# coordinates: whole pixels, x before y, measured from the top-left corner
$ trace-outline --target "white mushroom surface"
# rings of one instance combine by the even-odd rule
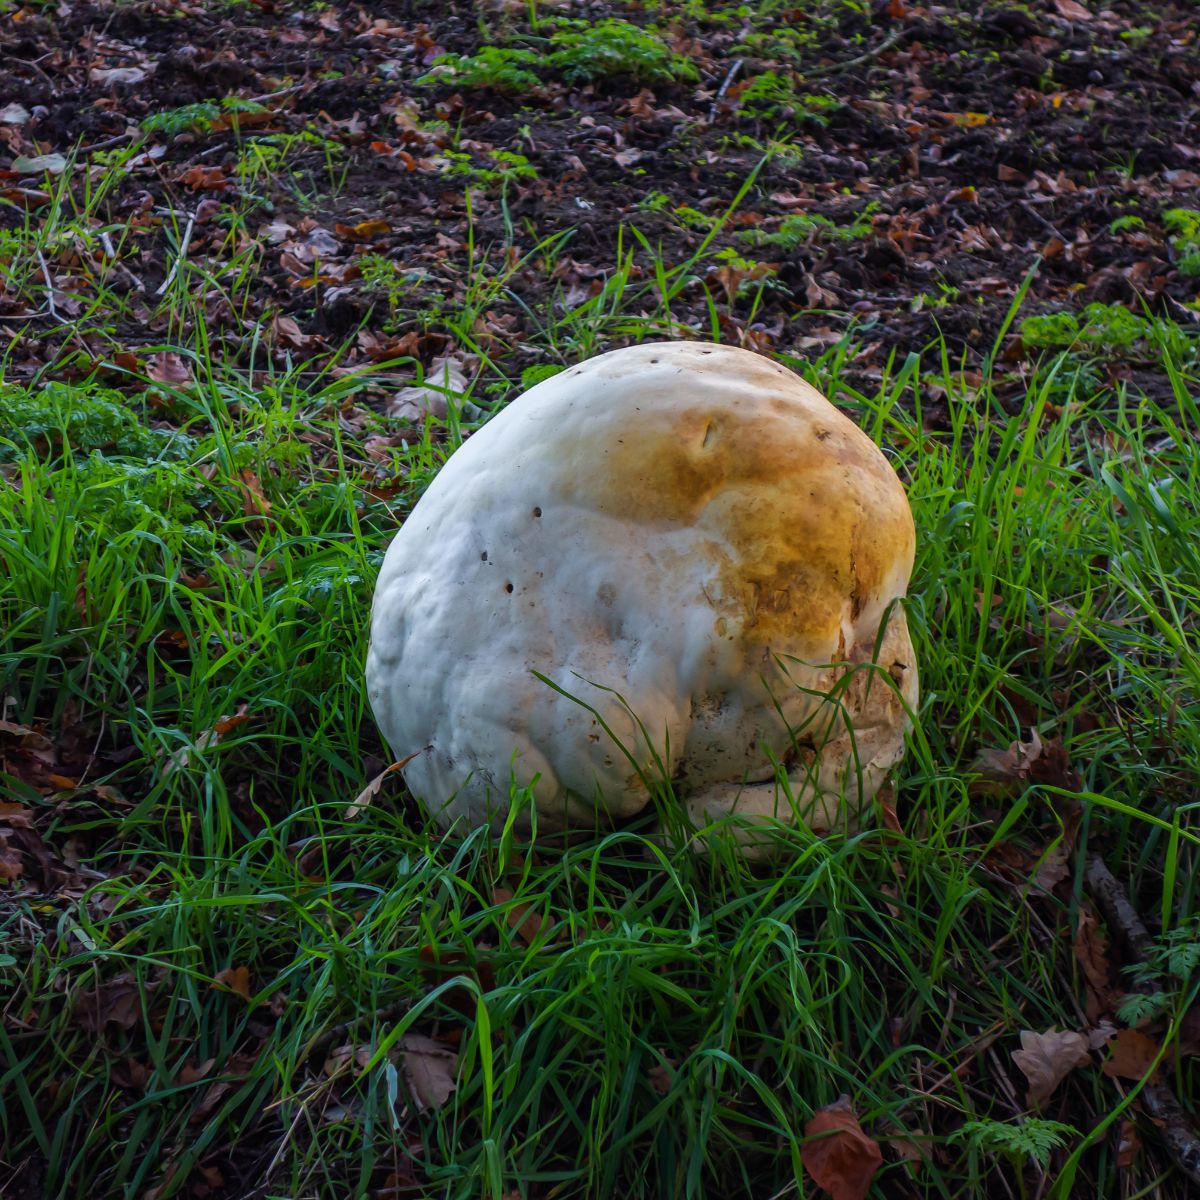
[[[500,829],[508,813],[511,782],[532,788],[539,832],[602,828],[641,812],[666,780],[695,825],[729,812],[806,823],[819,832],[853,820],[899,758],[917,697],[917,670],[902,605],[914,558],[914,525],[903,487],[882,452],[859,428],[798,376],[765,357],[728,346],[677,342],[643,344],[598,356],[538,384],[487,423],[454,453],[394,538],[383,564],[374,599],[367,676],[370,699],[381,729],[398,759],[415,755],[403,771],[409,788],[448,824],[458,818]]]

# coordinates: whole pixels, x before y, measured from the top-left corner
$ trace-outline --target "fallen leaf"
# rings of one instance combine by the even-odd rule
[[[1175,189],[1182,190],[1200,187],[1200,173],[1185,169],[1172,169],[1163,172],[1163,178]]]
[[[76,1021],[89,1033],[95,1036],[102,1035],[110,1023],[124,1030],[132,1029],[143,1016],[143,992],[132,973],[126,971],[107,982],[82,992],[76,1001],[74,1013]]]
[[[373,778],[345,810],[344,816],[348,819],[355,818],[368,807],[381,788],[384,780],[390,775],[397,771],[401,770],[428,747],[409,755],[400,761],[394,762]]]
[[[34,189],[16,187],[0,188],[0,199],[8,200],[15,205],[27,209],[40,207],[50,203],[51,197],[49,193]]]
[[[126,67],[100,68],[92,68],[89,73],[90,82],[100,85],[131,84],[142,82],[150,72],[145,68],[133,66]]]
[[[0,109],[0,124],[15,125],[23,125],[30,120],[30,112],[17,102],[11,102]]]
[[[1050,1029],[1044,1035],[1026,1030],[1020,1033],[1021,1049],[1012,1052],[1012,1059],[1029,1081],[1028,1104],[1038,1109],[1049,1097],[1072,1070],[1090,1063],[1087,1038],[1082,1033]]]
[[[255,472],[248,468],[242,468],[239,473],[240,482],[239,489],[242,494],[244,515],[248,517],[265,517],[270,515],[271,509],[271,504],[264,494],[261,482]]]
[[[1110,1053],[1102,1065],[1103,1072],[1110,1077],[1136,1081],[1140,1080],[1150,1072],[1159,1053],[1159,1045],[1138,1030],[1126,1028],[1119,1031],[1109,1043]]]
[[[146,371],[147,377],[157,382],[178,385],[186,385],[194,382],[190,367],[180,354],[168,350],[152,354],[147,361]]]
[[[1177,1045],[1179,1052],[1184,1055],[1193,1057],[1200,1056],[1200,1007],[1192,1006],[1180,1021]]]
[[[1134,1123],[1127,1119],[1123,1119],[1120,1124],[1117,1136],[1117,1149],[1116,1164],[1119,1169],[1126,1170],[1131,1168],[1141,1148],[1141,1140]]]
[[[176,1083],[180,1085],[189,1085],[200,1081],[210,1073],[216,1061],[214,1058],[209,1058],[194,1067],[186,1062],[180,1069],[176,1077]]]
[[[217,973],[212,984],[213,990],[226,990],[237,994],[247,1001],[251,998],[249,967],[243,966],[227,968]]]
[[[1031,881],[1032,889],[1043,894],[1050,894],[1055,886],[1067,878],[1070,873],[1066,848],[1059,842],[1044,854]]]
[[[647,1073],[647,1081],[654,1092],[659,1096],[666,1096],[674,1082],[675,1074],[674,1067],[678,1064],[669,1059],[664,1063],[657,1064],[649,1069]]]
[[[248,719],[248,705],[242,703],[233,715],[221,715],[212,728],[202,731],[195,740],[194,749],[203,750],[210,746],[215,746],[225,733],[241,724]],[[167,758],[163,768],[164,775],[168,775],[185,768],[189,764],[192,747],[184,747],[171,753]],[[183,637],[183,646],[187,645],[186,637]]]
[[[1061,16],[1068,20],[1087,22],[1091,20],[1093,15],[1090,11],[1076,0],[1055,0],[1055,8]]]
[[[24,860],[16,850],[10,848],[4,835],[0,835],[0,881],[11,882],[19,878],[24,873]]]
[[[882,1163],[882,1153],[878,1144],[863,1131],[847,1097],[843,1096],[833,1104],[817,1111],[805,1126],[801,1157],[804,1168],[818,1185],[836,1200],[865,1200],[873,1178]]]
[[[282,345],[290,348],[303,350],[322,343],[322,339],[317,335],[308,335],[303,333],[294,318],[282,315],[276,315],[272,320],[272,330],[278,342]]]
[[[323,1064],[322,1070],[325,1075],[333,1077],[348,1069],[352,1064],[361,1071],[366,1069],[373,1057],[374,1051],[370,1045],[355,1045],[347,1043],[339,1046],[330,1051]]]
[[[46,172],[52,175],[62,174],[66,170],[68,163],[66,157],[58,153],[52,153],[30,157],[22,155],[13,158],[11,169],[19,175],[31,175]]]
[[[335,225],[335,232],[338,236],[350,241],[365,242],[385,235],[391,232],[391,227],[389,223],[381,219],[369,219],[351,226],[339,223]]]
[[[544,929],[548,933],[553,927],[553,921],[550,917],[543,918],[529,903],[523,902],[512,903],[515,897],[513,892],[505,888],[496,886],[491,892],[494,905],[510,905],[505,912],[505,917],[509,926],[526,945],[532,945]]]
[[[1094,1020],[1110,1007],[1111,967],[1107,958],[1107,939],[1101,931],[1097,915],[1089,908],[1080,908],[1075,936],[1072,942],[1072,952],[1083,973],[1087,990],[1087,1015]]]
[[[453,356],[448,355],[435,358],[422,384],[402,389],[389,402],[387,410],[389,416],[420,423],[429,415],[442,419],[448,414],[448,398],[461,399],[468,387],[464,363]]]
[[[407,1034],[400,1040],[404,1072],[414,1097],[423,1111],[436,1110],[444,1105],[455,1088],[458,1059],[456,1051],[440,1042],[421,1034]]]
[[[1033,728],[1030,742],[1014,741],[1004,750],[985,748],[980,750],[970,769],[992,783],[1011,785],[1028,779],[1032,765],[1042,753],[1042,742],[1037,730]]]
[[[230,187],[231,183],[226,177],[222,167],[196,165],[183,172],[178,176],[177,181],[190,189],[195,191],[206,190],[224,190]]]

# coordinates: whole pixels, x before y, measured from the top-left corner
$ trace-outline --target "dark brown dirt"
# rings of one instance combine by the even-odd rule
[[[66,329],[95,293],[93,263],[68,250],[47,263],[60,301],[50,313],[42,275],[9,279],[0,299],[11,376],[21,377],[58,355],[79,369],[169,338],[169,314],[154,297],[177,253],[165,231],[195,219],[188,257],[221,277],[236,244],[258,247],[243,305],[212,287],[204,301],[209,327],[237,362],[253,323],[284,314],[297,322],[275,336],[292,357],[320,357],[364,325],[388,343],[408,332],[440,332],[433,294],[461,301],[466,283],[469,234],[465,184],[473,181],[469,231],[493,272],[556,232],[574,230],[561,258],[533,255],[492,299],[473,334],[510,380],[542,354],[528,349],[528,314],[556,287],[569,307],[597,292],[635,226],[671,266],[688,260],[706,233],[678,217],[680,206],[711,218],[723,214],[772,141],[778,149],[715,242],[766,265],[769,285],[757,300],[750,266],[703,267],[672,309],[676,322],[707,332],[715,311],[724,339],[803,355],[830,344],[853,322],[862,333],[855,368],[869,379],[888,361],[943,336],[968,370],[981,364],[1024,275],[1040,259],[1026,312],[1102,301],[1194,321],[1197,281],[1182,274],[1161,220],[1164,209],[1197,204],[1200,58],[1196,21],[1185,4],[1041,2],[1015,7],[878,5],[870,16],[845,5],[800,5],[775,22],[643,5],[542,6],[542,17],[654,21],[699,70],[699,82],[644,85],[625,75],[574,87],[549,70],[541,88],[521,94],[415,83],[442,52],[474,53],[484,42],[531,45],[526,5],[393,3],[319,10],[276,4],[153,3],[95,4],[11,10],[0,27],[0,110],[15,102],[32,114],[24,123],[0,125],[0,227],[18,234],[48,211],[43,173],[22,168],[17,157],[79,149],[81,165],[150,115],[224,97],[256,98],[269,109],[243,125],[155,134],[94,216],[118,249],[126,309],[107,318],[105,332]],[[355,264],[367,252],[428,274],[406,312],[393,313]],[[755,115],[744,90],[769,70],[791,77],[796,93],[825,97],[828,109]],[[821,229],[788,248],[749,245],[738,233],[773,230],[798,212],[845,226],[866,212],[863,235],[842,240]],[[538,178],[492,182],[447,175],[444,154],[455,147],[482,170],[494,149],[523,153]],[[335,149],[295,141],[277,174],[246,174],[246,145],[257,138],[306,132],[328,139]],[[360,337],[342,365],[365,361],[380,345]],[[437,336],[405,344],[427,359],[446,344]],[[252,214],[231,242],[232,211]],[[123,66],[145,74],[130,83],[110,73]],[[1117,218],[1139,218],[1141,227],[1112,230]],[[85,188],[82,165],[71,176],[76,195]],[[648,279],[645,254],[633,271]]]

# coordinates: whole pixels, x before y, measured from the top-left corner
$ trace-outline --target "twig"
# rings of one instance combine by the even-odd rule
[[[1085,872],[1085,880],[1092,898],[1096,903],[1110,928],[1120,935],[1129,954],[1137,959],[1146,960],[1152,948],[1152,939],[1139,915],[1126,896],[1123,887],[1109,871],[1101,858],[1097,855],[1090,859]]]
[[[825,76],[842,72],[864,64],[878,57],[893,47],[912,31],[908,28],[901,28],[887,38],[876,47],[852,59],[823,68],[819,68],[801,73],[806,80]]]
[[[1144,1107],[1159,1131],[1168,1151],[1181,1170],[1195,1183],[1200,1184],[1200,1141],[1191,1125],[1190,1118],[1167,1085],[1156,1079],[1150,1079],[1144,1085],[1139,1097]]]
[[[36,255],[46,287],[47,305],[48,314],[52,319],[61,323],[66,323],[57,310],[54,299],[54,288],[48,265],[40,248],[36,250]]]
[[[1040,213],[1027,201],[1021,200],[1018,206],[1053,236],[1066,245],[1068,240],[1055,225]]]
[[[1145,1080],[1137,1098],[1157,1128],[1167,1150],[1181,1171],[1195,1183],[1200,1184],[1200,1139],[1192,1126],[1190,1116],[1182,1107],[1168,1085],[1160,1079],[1153,1077]],[[1131,958],[1144,961],[1152,947],[1152,937],[1120,885],[1097,854],[1089,862],[1084,875],[1090,896],[1100,910],[1110,929],[1119,936]]]
[[[268,100],[288,95],[303,90],[309,86],[307,82],[301,84],[295,85],[272,92],[253,97],[246,98],[246,102],[251,103],[262,103]]]
[[[739,58],[734,60],[716,94],[709,111],[708,120],[710,124],[715,121],[719,104],[723,100],[736,76],[743,64],[743,59]]]
[[[162,296],[167,290],[175,279],[181,264],[186,258],[196,219],[195,214],[189,214],[188,220],[178,253],[169,273],[162,283],[155,291],[155,296]]]
[[[141,135],[140,130],[126,130],[125,132],[85,147],[80,147],[79,154],[87,154],[111,148],[131,140]]]

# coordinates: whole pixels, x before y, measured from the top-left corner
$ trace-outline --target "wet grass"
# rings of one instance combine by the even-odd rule
[[[920,539],[908,614],[923,676],[920,722],[885,809],[859,832],[823,837],[781,828],[774,863],[750,867],[720,843],[708,857],[660,849],[637,827],[554,852],[464,829],[444,837],[388,779],[357,818],[346,807],[385,763],[361,682],[372,580],[391,533],[462,436],[517,390],[517,379],[480,344],[478,374],[446,418],[403,427],[379,414],[381,394],[418,376],[410,359],[352,375],[262,358],[238,369],[210,352],[185,263],[169,291],[179,338],[156,349],[179,354],[191,382],[165,383],[115,356],[93,377],[0,390],[0,684],[6,821],[37,832],[46,861],[15,840],[22,869],[0,895],[0,1188],[19,1196],[701,1196],[814,1194],[798,1160],[805,1122],[843,1093],[885,1152],[879,1196],[1187,1194],[1146,1120],[1140,1157],[1118,1171],[1114,1131],[1124,1087],[1092,1065],[1068,1077],[1042,1115],[1071,1127],[1044,1166],[1020,1146],[1030,1115],[1011,1055],[1021,1030],[1088,1027],[1086,983],[1070,948],[1084,907],[1083,864],[1102,854],[1158,937],[1196,943],[1197,766],[1200,756],[1200,423],[1195,336],[1152,326],[1138,352],[1160,385],[1150,394],[1098,371],[1093,347],[1066,348],[1023,371],[961,372],[938,343],[899,359],[868,389],[853,372],[857,330],[806,361],[787,357],[882,443],[909,488]],[[687,322],[712,239],[686,264],[668,264],[633,230],[593,296],[572,307],[551,286],[555,239],[530,256],[547,274],[545,290],[519,292],[480,246],[462,292],[422,320],[465,345],[492,297],[517,298],[546,364],[563,364],[632,339],[720,334],[719,299],[708,294],[709,323]],[[976,753],[1033,737],[1062,759],[1008,781],[980,780]],[[1194,1005],[1191,978],[1166,982],[1150,1035],[1165,1040]],[[1186,1105],[1197,1095],[1193,1060],[1178,1056],[1172,1085]],[[1016,1153],[997,1153],[1004,1131],[1016,1131]],[[1062,878],[1037,884],[1052,859]]]

